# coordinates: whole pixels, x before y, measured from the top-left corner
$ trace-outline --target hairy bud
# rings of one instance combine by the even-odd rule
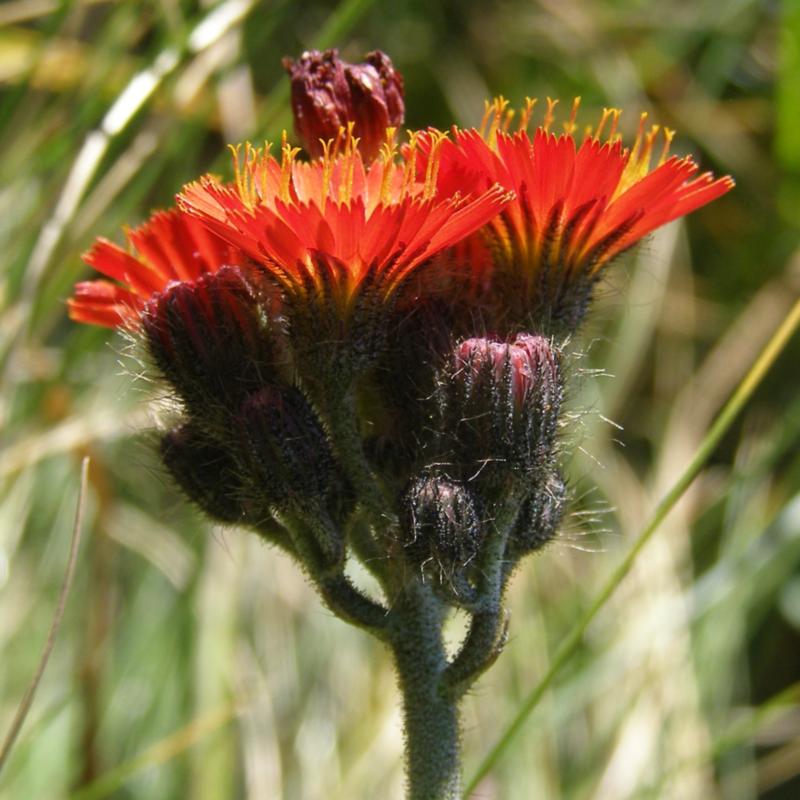
[[[353,134],[359,139],[359,148],[365,160],[374,159],[386,139],[386,128],[401,126],[404,119],[403,76],[395,70],[389,57],[380,51],[369,52],[362,64],[350,64],[340,59],[336,48],[322,52],[314,50],[305,52],[296,61],[285,57],[283,64],[291,79],[291,97],[297,134],[307,152],[314,158],[323,154],[322,142],[337,138],[340,129],[354,122]]]
[[[457,572],[467,567],[475,557],[481,544],[483,531],[479,520],[474,501],[464,486],[454,482],[430,476],[415,479],[405,493],[401,501],[403,533],[406,554],[410,562],[423,568],[429,566],[433,568],[435,576],[441,579],[449,579]]]
[[[205,512],[221,522],[232,523],[245,521],[246,512],[242,500],[243,493],[233,457],[219,444],[203,433],[191,422],[165,434],[161,441],[161,456],[164,464],[185,494]]]
[[[300,391],[292,387],[266,386],[245,399],[239,415],[239,423],[247,451],[255,471],[254,478],[272,505],[283,508],[308,501],[322,501],[329,495],[335,483],[334,459],[325,433],[315,413]]]
[[[509,555],[514,559],[538,550],[554,538],[558,531],[566,506],[567,492],[565,482],[558,472],[554,471],[550,476],[532,491],[521,507],[519,516],[509,538]]]
[[[461,470],[464,478],[481,475],[490,481],[511,474],[533,477],[545,474],[555,458],[556,431],[563,391],[559,355],[545,337],[520,333],[511,343],[485,338],[470,338],[460,343],[453,352],[440,385],[440,398],[442,443]]]
[[[208,273],[191,282],[175,282],[149,300],[142,314],[142,327],[150,354],[191,412],[207,417],[219,408],[226,413],[237,409],[246,393],[257,389],[273,368],[274,357],[272,338],[262,311],[258,290],[238,267],[223,267],[215,273]]]

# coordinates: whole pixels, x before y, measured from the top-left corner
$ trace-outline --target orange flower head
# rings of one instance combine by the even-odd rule
[[[196,219],[176,209],[154,213],[146,223],[126,232],[130,250],[126,250],[101,237],[82,258],[87,264],[114,281],[102,279],[77,283],[73,297],[68,300],[69,315],[75,321],[110,327],[137,328],[147,301],[175,281],[194,281],[202,275],[215,272],[224,265],[240,266],[249,261],[244,254],[212,233]]]
[[[714,179],[710,172],[697,175],[698,167],[693,158],[668,155],[674,131],[654,125],[647,128],[647,115],[642,113],[634,144],[626,148],[617,129],[621,111],[605,108],[597,125],[578,135],[577,114],[580,98],[576,98],[561,133],[553,132],[557,102],[549,99],[542,123],[529,133],[536,100],[527,99],[516,130],[512,130],[515,113],[502,98],[488,104],[481,129],[457,130],[441,146],[438,188],[446,194],[457,188],[474,192],[498,182],[516,196],[477,236],[461,243],[453,255],[457,262],[467,256],[471,273],[478,286],[502,293],[501,302],[521,306],[525,314],[566,323],[574,329],[585,311],[595,282],[609,262],[658,227],[691,212],[731,190],[735,182],[729,177]],[[418,163],[423,170],[427,162],[423,157]]]
[[[510,193],[491,183],[472,195],[457,189],[445,194],[436,188],[444,134],[432,133],[428,139],[427,168],[418,176],[416,164],[418,135],[413,133],[404,160],[397,162],[394,131],[390,130],[379,158],[366,167],[350,126],[326,145],[323,157],[306,164],[295,159],[298,151],[283,140],[280,161],[271,155],[269,145],[262,149],[247,144],[233,149],[235,180],[228,185],[209,175],[185,187],[177,199],[181,208],[197,217],[214,233],[266,268],[295,308],[323,303],[341,320],[351,320],[354,309],[369,298],[387,302],[406,278],[434,255],[484,226],[510,199]]]

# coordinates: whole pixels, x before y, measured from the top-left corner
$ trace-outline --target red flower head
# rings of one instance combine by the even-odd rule
[[[74,296],[68,301],[69,316],[76,321],[111,327],[137,328],[146,302],[174,281],[192,281],[204,274],[216,272],[223,265],[243,265],[247,259],[241,252],[209,231],[199,221],[176,209],[156,213],[140,227],[126,231],[126,237],[136,255],[101,237],[83,258],[87,264],[115,281],[99,280],[77,283]]]
[[[616,129],[621,111],[605,108],[596,130],[588,129],[580,142],[575,135],[578,97],[561,135],[551,133],[556,102],[549,100],[544,120],[531,135],[527,130],[536,101],[528,99],[516,133],[509,132],[513,113],[502,98],[489,105],[480,130],[454,130],[453,139],[441,144],[439,187],[446,195],[457,188],[474,192],[498,182],[517,195],[475,238],[461,244],[453,256],[458,261],[466,255],[478,286],[508,287],[497,300],[507,306],[518,305],[523,316],[565,323],[574,328],[582,316],[598,276],[611,260],[660,226],[705,205],[731,189],[735,183],[729,176],[715,180],[709,172],[696,176],[698,167],[691,157],[667,156],[674,132],[654,125],[646,131],[646,114],[642,115],[633,147],[625,148]],[[655,148],[661,149],[655,166],[651,167]],[[424,170],[425,158],[417,162]]]
[[[370,161],[378,155],[385,140],[387,128],[401,126],[404,120],[403,77],[394,68],[390,58],[381,51],[370,52],[362,64],[350,64],[340,59],[336,49],[320,52],[315,50],[306,52],[296,61],[285,57],[283,64],[291,78],[291,93],[296,132],[307,152],[314,157],[323,155],[324,143],[336,137],[340,128],[353,122],[355,136],[359,137],[359,148],[364,159]]]
[[[266,150],[246,146],[234,148],[235,183],[225,185],[209,175],[185,187],[177,200],[182,208],[200,218],[209,229],[261,264],[271,273],[295,308],[322,303],[339,319],[347,321],[365,297],[387,301],[411,272],[435,255],[486,224],[511,198],[501,187],[488,184],[475,194],[437,191],[436,177],[443,134],[431,134],[427,170],[417,179],[415,134],[404,162],[396,163],[391,131],[380,157],[366,168],[351,127],[326,145],[324,157],[307,164],[294,160],[298,151],[284,142],[280,163]]]

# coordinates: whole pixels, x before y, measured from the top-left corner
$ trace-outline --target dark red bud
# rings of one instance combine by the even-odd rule
[[[509,538],[509,555],[515,559],[542,548],[556,536],[567,505],[567,489],[564,481],[558,471],[554,470],[550,476],[542,479],[523,503],[518,518]]]
[[[142,326],[150,354],[190,411],[206,416],[215,409],[237,410],[245,393],[257,389],[274,369],[274,345],[265,315],[265,301],[251,279],[239,267],[223,267],[215,273],[208,273],[191,282],[174,282],[148,302],[142,314]]]
[[[246,515],[245,505],[242,501],[243,494],[234,459],[222,445],[214,441],[193,424],[188,423],[166,434],[161,441],[161,453],[162,461],[185,494],[205,512],[217,520],[228,523],[244,522]]]
[[[434,576],[450,580],[456,572],[467,567],[474,559],[481,544],[483,532],[473,499],[465,487],[459,483],[431,476],[415,479],[404,494],[401,506],[406,555],[412,563],[422,568],[431,567]]]
[[[353,135],[359,139],[359,150],[366,161],[372,160],[378,153],[386,138],[386,128],[401,126],[404,119],[403,76],[395,70],[389,57],[380,51],[370,52],[362,64],[350,64],[340,59],[336,49],[321,52],[314,50],[305,52],[296,61],[285,57],[283,64],[291,79],[291,97],[296,132],[307,152],[315,158],[323,154],[322,142],[337,138],[340,128],[346,128],[349,122],[354,123]]]
[[[334,461],[326,435],[316,414],[301,392],[293,387],[266,386],[244,400],[239,417],[239,423],[245,446],[265,493],[276,507],[286,507],[299,502],[328,497],[335,483]]]

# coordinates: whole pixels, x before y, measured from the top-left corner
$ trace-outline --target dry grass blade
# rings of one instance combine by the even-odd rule
[[[55,642],[63,617],[74,576],[81,537],[89,464],[90,460],[87,455],[82,462],[79,494],[69,553],[68,561],[55,612],[44,648],[35,673],[21,701],[13,721],[0,749],[0,773],[1,773],[32,704],[35,694],[45,670]]]

